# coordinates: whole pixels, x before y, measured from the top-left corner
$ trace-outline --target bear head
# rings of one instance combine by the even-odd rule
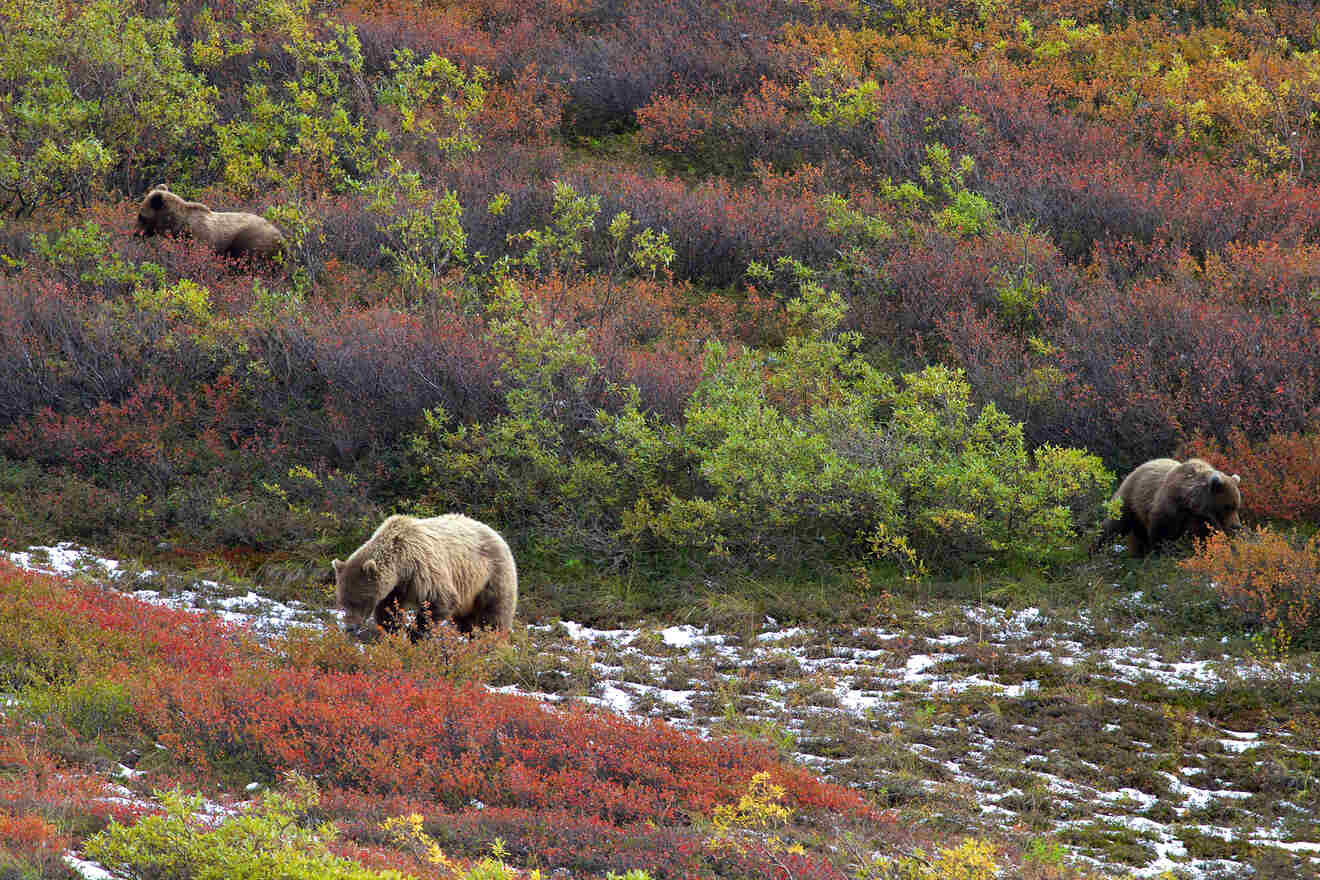
[[[161,233],[179,233],[188,231],[184,199],[169,191],[166,184],[158,184],[143,197],[137,216],[137,233],[149,237]]]
[[[1192,507],[1195,514],[1211,527],[1217,528],[1231,536],[1243,528],[1239,513],[1241,505],[1240,476],[1236,474],[1230,476],[1212,468],[1207,468],[1200,476],[1202,484],[1193,495]]]
[[[390,591],[393,585],[386,582],[387,571],[376,559],[368,557],[364,559],[352,559],[346,562],[336,559],[332,561],[337,605],[345,612],[344,625],[350,635],[357,635],[363,631],[379,603]]]

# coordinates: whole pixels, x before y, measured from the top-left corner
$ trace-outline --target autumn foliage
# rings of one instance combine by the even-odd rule
[[[1211,582],[1223,602],[1243,616],[1246,621],[1274,639],[1282,650],[1303,637],[1314,637],[1320,609],[1320,539],[1315,538],[1302,542],[1267,528],[1259,528],[1250,533],[1241,541],[1231,541],[1218,533],[1198,545],[1196,554],[1179,564]]]
[[[1247,516],[1263,519],[1294,521],[1315,521],[1320,513],[1320,435],[1296,433],[1272,434],[1255,443],[1240,432],[1232,432],[1224,443],[1198,437],[1189,441],[1188,448],[1219,467],[1228,467],[1239,473],[1252,489],[1242,497]]]
[[[0,1],[0,527],[14,545],[70,539],[171,561],[265,572],[310,599],[309,572],[358,545],[387,512],[476,512],[511,538],[533,609],[609,616],[669,608],[698,583],[736,593],[746,576],[980,574],[1077,561],[1115,476],[1152,457],[1192,453],[1241,476],[1247,514],[1257,521],[1308,522],[1320,515],[1320,47],[1311,0],[1259,4],[1080,0],[977,2],[470,0]],[[382,845],[376,813],[421,810],[432,839],[498,834],[530,864],[536,852],[586,872],[626,871],[635,855],[663,876],[699,876],[714,857],[684,817],[707,815],[764,770],[803,814],[865,814],[861,803],[741,741],[712,741],[482,690],[486,645],[356,649],[332,638],[288,637],[279,660],[231,629],[2,569],[0,575],[0,692],[36,687],[70,757],[107,730],[161,742],[204,783],[311,773],[364,854]],[[1310,548],[1263,531],[1236,554],[1214,539],[1192,561],[1253,624],[1297,634],[1311,627]],[[185,197],[266,215],[289,242],[275,264],[229,261],[186,239],[132,235],[136,201],[162,179]],[[28,801],[0,803],[0,835],[38,861],[70,833],[50,811],[59,796],[89,803],[93,786],[49,756],[19,773]],[[726,852],[727,873],[765,877],[764,866]],[[815,862],[794,876],[833,876]]]
[[[880,819],[863,797],[779,762],[768,746],[733,738],[704,740],[659,722],[641,723],[598,710],[551,706],[531,696],[503,694],[450,678],[459,665],[399,663],[396,649],[385,644],[354,665],[328,663],[328,654],[300,635],[264,647],[237,629],[196,613],[149,607],[108,589],[71,586],[0,562],[0,617],[23,623],[0,625],[0,652],[32,687],[52,688],[50,697],[37,700],[46,723],[79,733],[160,743],[169,753],[174,776],[196,787],[217,779],[276,783],[290,770],[318,780],[328,807],[370,843],[383,815],[417,810],[455,835],[467,827],[471,842],[499,835],[525,853],[603,872],[628,854],[685,875],[707,863],[702,838],[685,830],[693,816],[709,816],[720,803],[733,801],[755,773],[764,773],[786,792],[785,802],[805,816],[836,816],[842,821]],[[56,809],[53,786],[75,805],[105,797],[102,781],[76,773],[34,773],[29,761],[52,763],[48,756],[6,733],[0,758],[24,769],[0,804],[0,821],[14,824],[13,845],[31,851],[68,844],[44,823],[19,817]],[[104,799],[103,817],[128,819],[151,805],[117,809]],[[94,730],[85,726],[91,707],[101,707]],[[123,713],[106,709],[119,700]]]

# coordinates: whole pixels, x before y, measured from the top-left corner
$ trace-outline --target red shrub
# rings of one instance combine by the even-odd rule
[[[580,192],[600,194],[602,201],[602,215],[607,218],[626,210],[639,224],[668,232],[677,255],[671,268],[676,278],[729,286],[743,281],[747,264],[754,260],[771,263],[779,256],[792,256],[810,264],[821,265],[835,254],[833,236],[826,232],[815,197],[763,194],[753,187],[736,188],[719,179],[691,187],[674,178],[651,177],[594,166],[566,175]],[[607,256],[604,250],[590,256],[592,265],[604,263]]]
[[[1223,443],[1199,433],[1187,441],[1187,453],[1202,457],[1224,472],[1241,474],[1244,511],[1251,517],[1277,520],[1314,522],[1320,518],[1320,435],[1296,433],[1273,434],[1253,443],[1242,431],[1231,431]]]
[[[73,677],[78,673],[105,674],[112,668],[142,668],[164,663],[177,670],[211,674],[229,673],[238,646],[234,631],[213,618],[184,611],[149,606],[110,589],[71,586],[61,578],[21,571],[6,560],[0,560],[0,644],[5,645],[6,656],[54,679]]]
[[[40,729],[25,721],[20,729],[18,722],[0,716],[0,766],[4,773],[5,784],[0,787],[0,852],[6,850],[48,865],[57,865],[74,836],[93,833],[113,820],[129,822],[151,809],[111,792],[103,778],[80,767],[71,766],[46,751],[40,739]],[[58,829],[76,827],[78,834],[60,833]]]
[[[0,277],[0,428],[4,428],[46,406],[59,411],[78,411],[124,393],[134,382],[135,371],[112,327],[86,318],[96,310],[97,300],[53,281],[22,273],[14,278]]]
[[[456,811],[475,799],[489,806],[558,809],[619,823],[649,819],[668,824],[691,810],[706,813],[733,795],[756,770],[770,769],[776,782],[786,786],[791,804],[800,808],[861,809],[857,796],[818,782],[803,771],[776,766],[764,748],[735,740],[700,742],[661,723],[641,726],[613,715],[579,709],[552,709],[533,699],[399,676],[324,673],[292,669],[264,671],[241,669],[231,676],[200,681],[188,676],[162,675],[138,688],[136,700],[144,724],[165,743],[202,767],[224,765],[244,754],[275,772],[294,768],[333,787],[353,788],[377,794],[426,793]]]
[[[1260,627],[1276,640],[1276,646],[1285,650],[1294,638],[1312,632],[1320,613],[1320,537],[1315,537],[1300,546],[1286,536],[1264,528],[1233,539],[1217,532],[1198,544],[1195,555],[1180,562],[1181,567],[1203,576],[1213,584],[1223,602],[1241,614],[1250,625]]]
[[[547,148],[560,128],[566,96],[563,86],[552,81],[533,64],[529,64],[507,83],[496,83],[490,89],[476,124],[483,141],[489,145],[511,143]]]
[[[279,660],[211,618],[144,605],[103,590],[64,588],[58,579],[26,574],[0,563],[0,620],[22,620],[23,626],[0,627],[0,645],[13,657],[15,645],[34,653],[30,663],[52,662],[55,654],[87,674],[101,669],[128,684],[140,732],[161,743],[202,782],[217,770],[273,778],[292,768],[320,782],[329,799],[365,822],[378,821],[363,805],[373,798],[377,810],[434,812],[436,804],[478,826],[499,827],[500,815],[546,815],[512,838],[568,855],[566,832],[600,844],[602,856],[675,841],[679,853],[697,851],[697,841],[682,830],[693,814],[709,815],[717,804],[735,801],[755,772],[764,771],[786,791],[784,804],[809,816],[822,812],[863,818],[875,816],[860,795],[816,779],[807,770],[779,765],[768,747],[732,738],[704,740],[659,722],[639,724],[616,715],[580,707],[555,708],[530,697],[497,694],[480,687],[393,670],[336,672],[296,661],[305,651]],[[633,839],[646,822],[659,827],[638,843]],[[13,811],[13,803],[0,799],[0,811]]]
[[[1162,280],[1137,280],[1120,292],[1103,284],[1077,290],[1062,303],[1063,310],[1047,309],[1039,335],[1054,347],[1049,355],[1033,353],[1029,346],[975,311],[955,313],[939,322],[944,337],[980,392],[1002,402],[1011,413],[1024,420],[1032,441],[1085,446],[1121,471],[1152,457],[1171,454],[1183,439],[1197,433],[1222,439],[1235,429],[1254,439],[1282,430],[1302,430],[1311,423],[1320,383],[1320,335],[1305,316],[1292,311],[1276,314],[1206,300],[1196,292]]]
[[[692,149],[712,127],[715,121],[715,110],[707,103],[688,96],[658,95],[636,112],[643,140],[650,148],[675,153],[685,153]]]
[[[0,851],[7,851],[12,854],[30,859],[35,858],[45,862],[55,862],[70,845],[69,838],[58,833],[54,826],[35,815],[15,816],[0,812]]]

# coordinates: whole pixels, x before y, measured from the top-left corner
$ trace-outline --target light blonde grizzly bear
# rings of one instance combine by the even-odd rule
[[[1241,498],[1238,475],[1225,475],[1201,459],[1193,458],[1181,463],[1173,459],[1159,458],[1140,465],[1123,480],[1114,496],[1122,504],[1120,517],[1106,524],[1097,544],[1117,535],[1130,535],[1130,550],[1134,556],[1144,556],[1162,543],[1176,540],[1187,532],[1203,537],[1212,529],[1219,529],[1232,536],[1242,528],[1239,512]]]
[[[386,519],[369,539],[345,561],[332,561],[338,605],[345,611],[345,627],[350,635],[370,641],[379,631],[366,623],[370,616],[385,632],[398,632],[410,609],[416,609],[416,621],[408,630],[413,642],[425,636],[436,621],[452,618],[460,631],[471,632],[474,627],[491,626],[504,632],[511,629],[517,602],[517,571],[511,551],[500,535],[488,526],[458,513],[423,519],[397,514]]]
[[[162,233],[189,235],[210,245],[217,253],[231,257],[253,256],[267,259],[273,257],[283,248],[285,240],[279,229],[262,217],[248,212],[215,212],[204,204],[185,200],[169,190],[165,184],[158,184],[143,197],[137,216],[137,232],[146,236]]]

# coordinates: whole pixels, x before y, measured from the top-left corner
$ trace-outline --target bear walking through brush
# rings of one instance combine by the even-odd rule
[[[1181,463],[1173,459],[1159,458],[1140,465],[1123,480],[1114,496],[1122,505],[1119,518],[1108,522],[1097,540],[1097,545],[1115,536],[1130,535],[1130,549],[1134,556],[1144,556],[1161,543],[1176,540],[1188,531],[1203,536],[1215,527],[1231,535],[1243,528],[1238,514],[1241,503],[1238,475],[1225,475],[1201,459],[1193,458]]]
[[[391,515],[377,529],[374,534],[345,561],[332,560],[337,602],[345,613],[345,626],[349,634],[368,639],[376,630],[365,628],[369,616],[386,632],[395,632],[401,627],[409,610],[416,609],[416,623],[408,630],[414,642],[425,636],[435,621],[451,618],[460,630],[468,633],[475,627],[490,626],[505,632],[511,629],[517,602],[517,571],[511,551],[501,536],[487,525],[458,513],[423,519],[404,515]]]
[[[219,254],[232,257],[253,256],[270,259],[282,249],[285,241],[280,230],[261,216],[246,212],[215,212],[203,203],[187,201],[170,191],[165,184],[159,184],[146,194],[140,205],[137,218],[137,231],[146,236],[162,233],[191,236],[207,243]]]

